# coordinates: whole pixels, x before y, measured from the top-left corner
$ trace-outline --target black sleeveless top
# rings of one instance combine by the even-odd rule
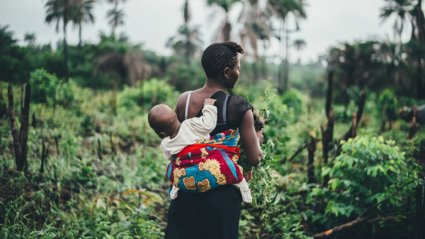
[[[212,99],[216,99],[215,105],[217,108],[217,123],[216,128],[209,134],[212,135],[222,132],[228,129],[235,129],[239,128],[242,119],[244,115],[248,110],[252,110],[253,108],[246,100],[239,96],[227,94],[222,91],[218,91],[211,96]],[[198,117],[202,115],[202,110],[198,113]]]

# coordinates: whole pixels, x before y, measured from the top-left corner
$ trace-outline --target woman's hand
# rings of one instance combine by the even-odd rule
[[[259,139],[255,130],[254,125],[254,121],[253,112],[250,110],[248,110],[243,117],[240,127],[240,132],[242,144],[244,148],[246,156],[246,162],[251,165],[255,166],[259,164],[263,157],[262,151],[260,147]]]
[[[253,171],[251,170],[249,171],[247,171],[243,173],[243,175],[246,181],[248,182],[252,179],[253,175]]]

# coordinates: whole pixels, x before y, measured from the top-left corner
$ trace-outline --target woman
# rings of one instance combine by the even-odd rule
[[[222,132],[228,129],[239,129],[242,144],[245,150],[247,162],[252,165],[257,165],[262,158],[262,154],[254,127],[254,121],[252,108],[247,101],[238,96],[225,97],[224,90],[234,88],[240,73],[240,61],[237,53],[243,53],[242,47],[235,42],[224,42],[222,43],[215,43],[206,48],[202,56],[202,65],[206,75],[205,85],[199,89],[181,94],[178,99],[176,107],[176,112],[179,120],[199,116],[205,99],[212,98],[217,100],[218,116],[217,125],[211,135]],[[225,185],[203,193],[192,193],[180,192],[177,198],[171,202],[168,215],[168,221],[165,239],[233,239],[238,237],[238,229],[241,207],[241,195],[239,190],[232,185]]]

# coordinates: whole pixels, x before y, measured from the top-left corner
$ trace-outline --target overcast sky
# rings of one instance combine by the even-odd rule
[[[373,39],[391,39],[393,35],[392,27],[393,19],[383,24],[379,17],[379,9],[385,4],[384,0],[308,0],[307,14],[308,18],[301,23],[301,31],[292,35],[292,39],[301,38],[306,41],[307,46],[300,54],[292,52],[292,59],[300,57],[304,62],[316,59],[319,54],[323,54],[330,46],[346,41]],[[170,54],[170,49],[165,48],[165,43],[169,37],[173,36],[183,21],[182,16],[182,8],[183,0],[129,0],[123,5],[126,13],[125,25],[119,28],[118,32],[124,31],[133,43],[142,43],[146,49],[153,50],[160,54]],[[44,22],[45,14],[44,5],[47,0],[0,0],[0,25],[9,25],[9,29],[13,31],[17,39],[22,40],[24,34],[30,32],[36,34],[37,42],[55,44],[62,37],[62,33],[56,33],[54,24],[48,25]],[[191,0],[192,23],[201,25],[201,33],[203,33],[205,46],[211,43],[212,34],[218,26],[218,20],[222,13],[216,9],[205,6],[205,0]],[[83,41],[98,42],[99,31],[110,32],[106,17],[106,11],[112,6],[104,0],[98,0],[94,11],[96,20],[95,24],[84,26],[83,31]],[[78,34],[76,29],[70,26],[68,36],[69,42],[76,43]],[[279,51],[276,44],[271,44],[268,55],[272,55]],[[233,18],[236,18],[237,6],[233,10]]]

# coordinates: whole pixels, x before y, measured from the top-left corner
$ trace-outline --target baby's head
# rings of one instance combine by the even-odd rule
[[[157,134],[160,138],[164,138],[172,135],[178,130],[180,123],[175,112],[168,106],[164,104],[159,104],[151,108],[148,115],[148,122],[151,127]]]

